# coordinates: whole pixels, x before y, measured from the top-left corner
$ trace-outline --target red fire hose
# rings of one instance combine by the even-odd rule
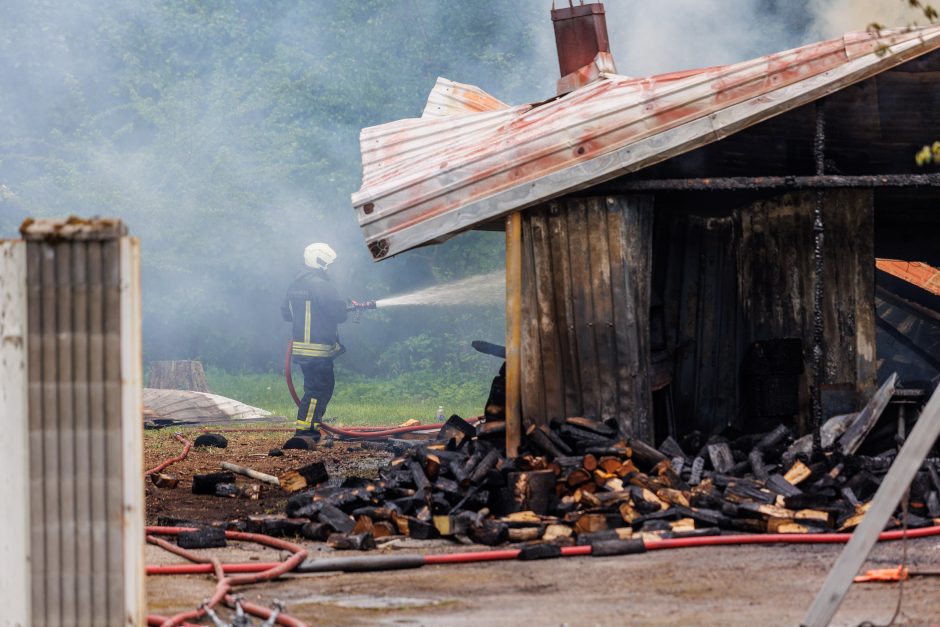
[[[415,431],[438,430],[442,427],[443,423],[426,424],[403,427],[351,427],[339,428],[320,423],[319,428],[329,433],[348,438],[368,438],[387,437]],[[292,352],[292,344],[289,342],[285,357],[284,370],[286,382],[291,395],[296,405],[300,406],[301,400],[296,391],[292,378],[292,368],[291,364]],[[469,420],[471,424],[480,421],[480,416]]]
[[[236,586],[272,580],[283,574],[293,570],[307,558],[307,552],[302,546],[283,540],[263,535],[233,531],[225,531],[226,539],[255,542],[277,549],[291,551],[292,556],[283,562],[264,564],[265,569],[235,576],[226,576],[224,567],[216,557],[203,557],[156,537],[156,535],[174,535],[195,529],[179,527],[147,527],[147,541],[202,566],[209,566],[216,576],[218,581],[214,594],[204,607],[197,609],[179,613],[169,618],[155,615],[147,616],[148,624],[166,627],[178,626],[189,620],[199,619],[206,614],[205,607],[211,608],[223,600],[234,604],[234,599],[229,595],[229,591]],[[257,605],[244,603],[241,605],[245,611],[259,617],[266,619],[270,616],[270,611]],[[286,615],[282,614],[277,617],[277,623],[291,627],[306,627],[305,623]]]
[[[694,537],[643,541],[646,551],[713,546],[764,544],[840,544],[848,542],[852,534],[846,533],[826,534],[762,534]],[[521,549],[497,550],[431,555],[424,555],[419,565],[440,565],[512,560],[519,557]],[[147,566],[147,574],[196,574],[212,572],[212,565],[203,563],[189,565]],[[243,563],[222,565],[224,572],[257,572],[267,570],[280,563]],[[940,536],[940,525],[909,530],[905,534],[907,539]],[[589,545],[561,547],[561,557],[591,556],[592,549]],[[905,538],[904,530],[882,532],[879,536],[879,541],[895,541]],[[369,557],[347,558],[357,561],[356,571],[366,571]],[[375,561],[385,567],[370,570],[382,570],[394,568],[390,562]],[[296,571],[304,573],[308,570],[302,563]],[[414,565],[413,556],[401,556],[409,559],[410,565]]]
[[[155,467],[145,472],[144,475],[147,476],[155,473],[160,472],[169,466],[186,458],[193,444],[179,433],[174,435],[175,439],[184,444],[184,448],[181,454],[175,457],[166,460]]]

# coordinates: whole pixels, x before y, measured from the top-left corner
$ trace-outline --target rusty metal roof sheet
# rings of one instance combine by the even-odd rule
[[[940,27],[857,33],[736,64],[641,78],[605,74],[594,82],[565,95],[542,103],[508,106],[475,87],[438,79],[422,118],[403,120],[364,129],[360,137],[363,166],[363,185],[351,198],[372,257],[381,259],[429,242],[438,241],[519,209],[632,172],[702,146],[940,48]]]
[[[876,259],[876,267],[881,270],[929,292],[940,297],[940,270],[926,263],[886,259]]]

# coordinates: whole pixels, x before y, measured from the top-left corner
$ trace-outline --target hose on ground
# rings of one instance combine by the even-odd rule
[[[178,433],[173,437],[178,441],[184,444],[184,448],[180,455],[166,460],[162,462],[157,466],[145,472],[143,476],[148,476],[152,474],[160,472],[171,465],[177,462],[182,461],[186,458],[192,446],[192,443],[180,434]]]
[[[401,559],[394,560],[384,556],[370,556],[316,560],[299,564],[295,572],[322,572],[326,570],[353,572],[392,570],[424,566],[512,560],[519,558],[522,549],[502,549],[482,551],[418,556],[412,555],[395,556]],[[709,536],[643,541],[646,551],[715,546],[763,544],[845,544],[853,535],[849,533],[813,534],[768,534]],[[906,531],[899,530],[883,532],[879,536],[879,542],[940,536],[940,525]],[[194,564],[190,565],[147,566],[147,575],[178,574],[194,574],[212,572],[211,564]],[[278,564],[264,563],[222,564],[223,572],[240,572],[265,571]],[[591,545],[561,547],[561,557],[573,557],[592,555]]]
[[[182,532],[195,530],[192,528],[147,526],[147,541],[196,564],[210,567],[218,579],[214,595],[199,609],[181,612],[171,617],[152,615],[147,616],[148,624],[166,627],[175,627],[183,624],[187,621],[199,619],[206,614],[206,608],[211,608],[224,600],[231,604],[236,600],[228,594],[235,586],[257,583],[274,579],[293,570],[307,558],[307,552],[302,546],[280,539],[258,534],[234,531],[225,531],[225,537],[230,540],[254,542],[277,549],[289,551],[293,554],[286,561],[264,564],[265,569],[227,577],[224,565],[214,556],[203,557],[155,536],[162,535],[177,535]],[[267,619],[270,615],[270,611],[251,603],[242,603],[243,609],[250,614]],[[293,627],[307,627],[304,623],[285,614],[280,614],[277,618],[277,624]]]
[[[359,439],[385,437],[417,431],[438,430],[442,427],[444,423],[437,423],[420,425],[413,425],[405,427],[348,427],[340,428],[320,423],[319,428],[331,434],[347,438]],[[289,343],[285,354],[284,371],[287,386],[294,402],[299,408],[301,401],[293,384],[292,373],[292,343]],[[470,423],[478,422],[481,418],[477,417],[469,420]]]

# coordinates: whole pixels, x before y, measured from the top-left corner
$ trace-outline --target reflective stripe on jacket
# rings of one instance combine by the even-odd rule
[[[340,297],[323,270],[308,269],[300,273],[290,286],[281,308],[282,318],[292,323],[292,352],[295,356],[306,357],[334,357],[342,353],[343,349],[339,342],[337,325],[345,321],[347,317],[346,304]]]

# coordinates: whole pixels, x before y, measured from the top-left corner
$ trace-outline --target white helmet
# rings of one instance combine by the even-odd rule
[[[304,251],[304,259],[305,263],[308,267],[320,269],[325,269],[336,259],[337,255],[335,251],[328,245],[324,243],[313,243],[306,247]]]

